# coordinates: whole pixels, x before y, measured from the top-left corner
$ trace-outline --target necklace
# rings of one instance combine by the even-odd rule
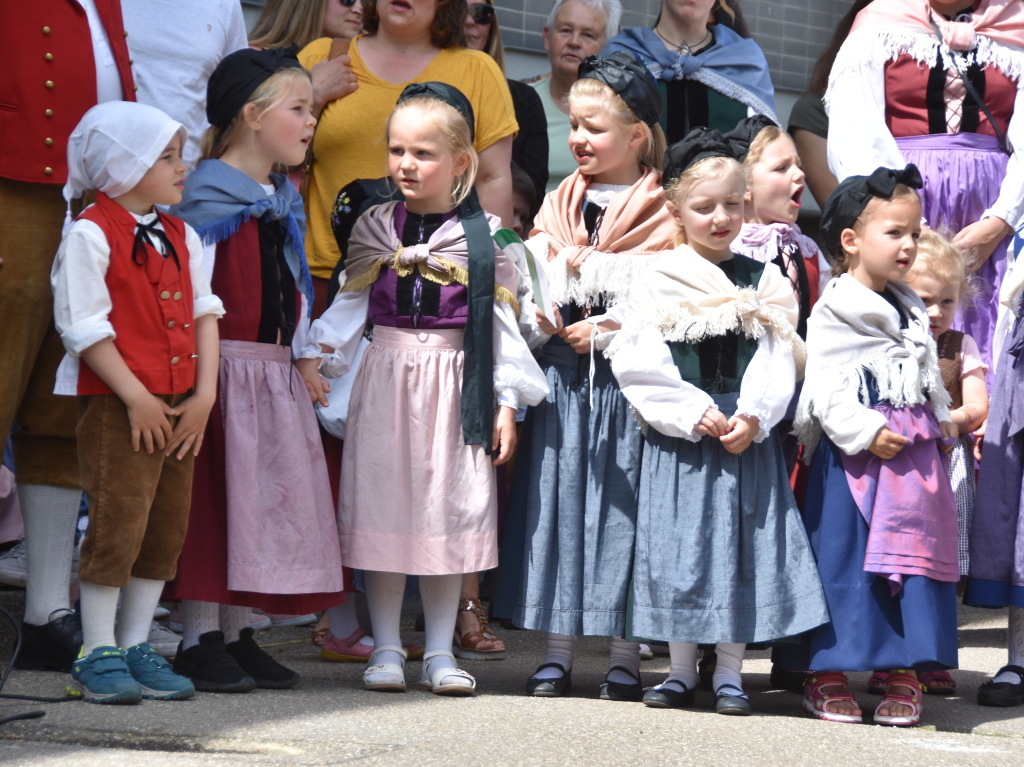
[[[678,44],[670,40],[663,35],[656,26],[652,29],[658,37],[670,47],[674,47],[678,55],[688,55],[695,50],[700,50],[712,37],[711,29],[707,29],[704,35],[697,43],[691,46],[684,40]]]

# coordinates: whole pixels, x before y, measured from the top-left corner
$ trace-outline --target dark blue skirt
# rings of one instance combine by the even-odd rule
[[[832,622],[803,635],[799,644],[775,647],[774,660],[789,669],[819,671],[861,671],[879,669],[914,669],[924,671],[958,667],[955,583],[944,583],[922,576],[904,576],[903,588],[893,597],[888,580],[863,570],[869,529],[850,492],[839,449],[824,435],[815,454],[811,467],[803,517],[823,586]]]

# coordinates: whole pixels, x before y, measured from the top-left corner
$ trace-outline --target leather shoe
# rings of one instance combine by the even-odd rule
[[[716,700],[715,705],[716,713],[727,715],[732,715],[744,716],[752,714],[752,709],[748,698],[740,689],[730,684],[723,684],[716,691]],[[725,690],[735,690],[738,694],[731,694]]]
[[[82,645],[82,635],[81,622],[78,613],[68,609],[60,609],[50,614],[50,620],[42,626],[21,622],[21,646],[14,667],[23,670],[43,670],[69,673]]]
[[[640,701],[643,694],[642,684],[638,677],[635,682],[623,683],[609,681],[607,677],[600,687],[600,699],[607,700],[630,702]],[[609,669],[609,675],[617,669],[633,677],[633,672],[622,666],[616,666]]]
[[[792,671],[784,668],[774,663],[770,673],[770,684],[773,689],[779,689],[802,695],[804,690],[804,684],[809,675],[808,673],[801,671]]]
[[[1024,668],[1016,665],[1006,665],[999,670],[996,675],[1005,671],[1016,673],[1023,680],[1019,683],[1002,682],[998,683],[991,681],[982,684],[979,689],[978,696],[978,704],[983,706],[1004,707],[1018,706],[1024,703]]]
[[[554,679],[539,679],[532,675],[526,682],[526,694],[536,697],[564,697],[571,688],[571,669],[567,670],[557,663],[545,663],[538,667],[534,674],[546,668],[556,668],[564,672],[562,677]]]
[[[680,708],[689,707],[695,705],[696,689],[686,688],[680,692],[663,684],[646,689],[643,694],[642,701],[645,706],[656,708]]]

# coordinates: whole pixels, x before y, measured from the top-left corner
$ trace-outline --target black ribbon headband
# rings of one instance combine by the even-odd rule
[[[718,129],[699,127],[690,131],[685,138],[669,147],[665,154],[663,184],[666,189],[670,189],[687,169],[701,161],[713,157],[725,157],[736,159],[736,148]]]
[[[400,104],[414,98],[429,98],[437,100],[449,105],[462,115],[468,123],[471,141],[475,141],[475,123],[472,105],[463,93],[458,89],[446,83],[434,81],[410,84],[401,93],[396,104]]]
[[[662,111],[662,100],[656,82],[641,60],[632,53],[625,51],[618,51],[605,58],[595,55],[587,56],[578,67],[578,79],[595,79],[611,88],[629,107],[639,120],[652,127],[659,122]]]

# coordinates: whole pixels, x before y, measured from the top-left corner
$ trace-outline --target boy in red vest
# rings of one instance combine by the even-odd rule
[[[190,698],[195,690],[146,642],[151,619],[165,581],[173,579],[189,515],[193,464],[215,396],[219,360],[217,322],[224,310],[202,267],[203,248],[197,234],[181,220],[154,208],[180,202],[185,168],[180,153],[187,135],[182,125],[155,108],[137,103],[110,101],[89,109],[70,137],[68,147],[69,178],[63,195],[69,202],[90,188],[97,198],[72,224],[69,216],[51,275],[55,323],[68,353],[58,369],[55,394],[79,395],[78,448],[81,478],[89,500],[90,525],[81,553],[80,577],[83,647],[72,668],[70,691],[93,703],[137,703],[144,697],[164,700]]]

